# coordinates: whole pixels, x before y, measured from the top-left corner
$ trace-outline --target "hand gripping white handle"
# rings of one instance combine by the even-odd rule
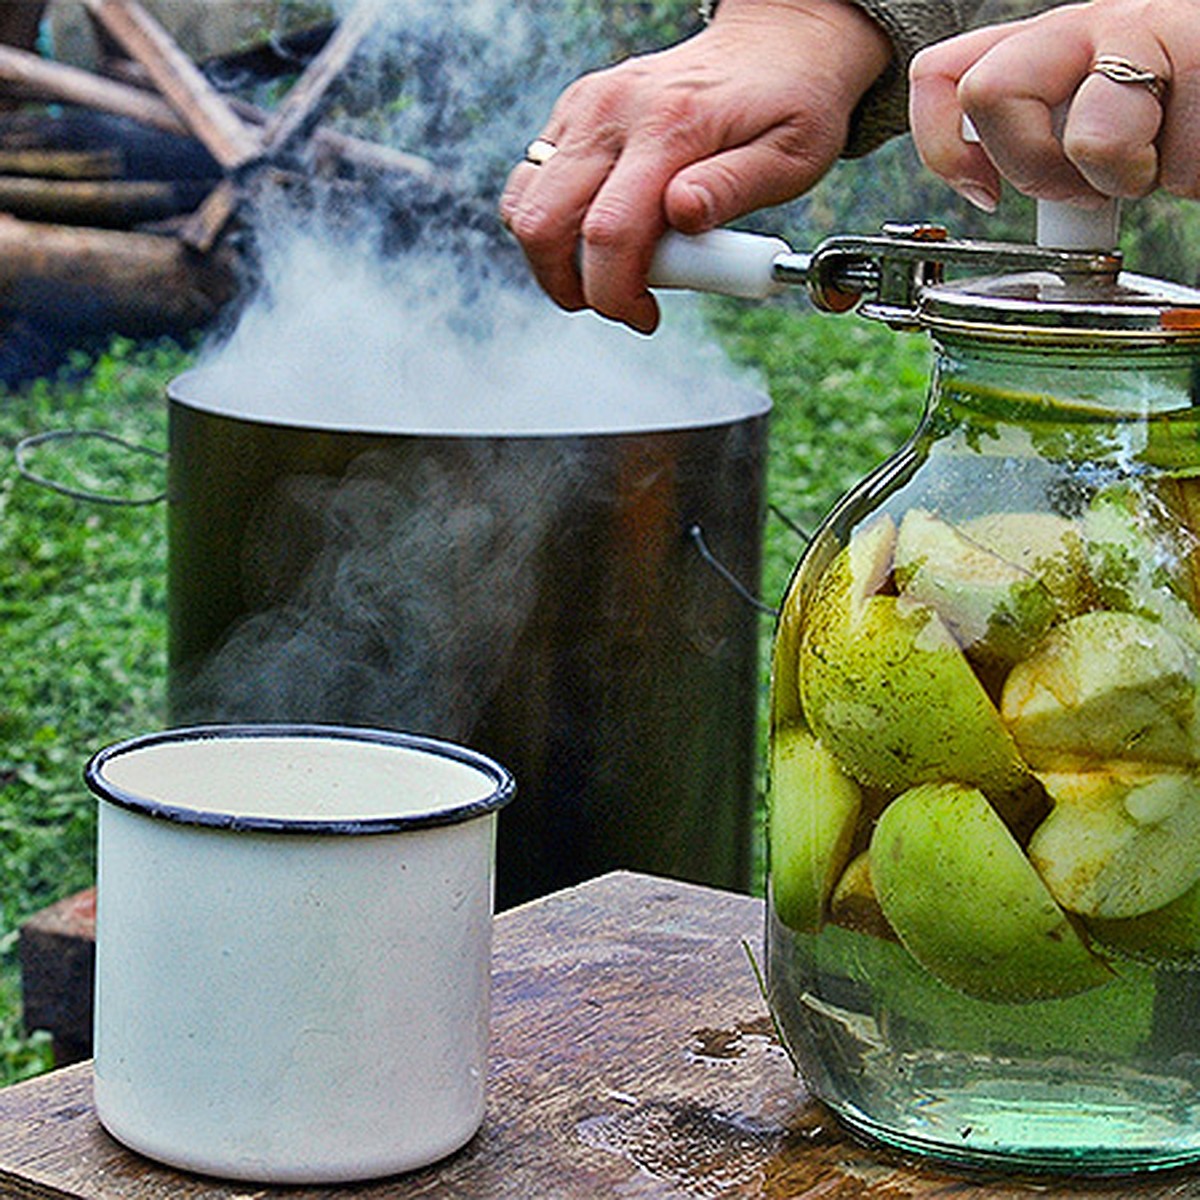
[[[1036,201],[1036,245],[1053,249],[1110,252],[1116,247],[1119,233],[1120,211],[1119,199],[1111,198],[1096,208],[1086,209],[1067,202],[1042,200]],[[966,142],[978,143],[982,140],[968,117],[962,117],[962,137]],[[1053,109],[1052,120],[1056,133],[1060,136],[1066,117],[1066,104]]]

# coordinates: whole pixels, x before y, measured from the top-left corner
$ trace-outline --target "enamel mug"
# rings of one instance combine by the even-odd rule
[[[494,846],[497,812],[515,793],[511,774],[488,758],[449,743],[381,730],[318,726],[210,726],[151,733],[100,750],[86,766],[86,780],[99,801],[98,890],[94,1101],[101,1124],[119,1141],[161,1162],[205,1174],[270,1183],[319,1183],[373,1178],[425,1166],[464,1145],[482,1123],[487,1058]]]

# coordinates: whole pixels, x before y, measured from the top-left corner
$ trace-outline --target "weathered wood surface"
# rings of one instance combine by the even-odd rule
[[[90,1065],[82,1064],[0,1092],[0,1195],[41,1200],[232,1200],[236,1197],[375,1200],[426,1197],[498,1200],[588,1200],[616,1196],[653,1200],[712,1198],[776,1200],[1017,1200],[1024,1197],[1118,1197],[1135,1200],[1200,1197],[1200,1176],[1176,1175],[1088,1184],[968,1178],[913,1164],[851,1142],[822,1108],[805,1097],[772,1033],[744,945],[759,946],[762,910],[760,901],[621,872],[501,915],[496,924],[493,1031],[488,1111],[482,1131],[462,1152],[436,1167],[391,1180],[349,1188],[267,1189],[184,1176],[127,1153],[99,1129],[90,1106]]]

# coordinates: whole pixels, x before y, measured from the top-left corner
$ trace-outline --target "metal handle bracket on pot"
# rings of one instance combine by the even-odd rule
[[[729,230],[716,230],[696,238],[669,232],[660,243],[648,275],[651,287],[682,288],[755,298],[776,294],[788,286],[805,286],[814,305],[823,311],[842,312],[858,307],[861,314],[902,329],[915,326],[920,291],[943,280],[946,267],[968,268],[976,272],[1047,271],[1062,275],[1115,278],[1122,265],[1119,252],[1059,249],[1015,243],[952,239],[941,225],[888,225],[877,235],[835,235],[823,241],[811,253],[796,253],[778,239]]]

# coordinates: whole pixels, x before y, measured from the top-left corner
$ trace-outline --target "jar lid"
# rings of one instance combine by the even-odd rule
[[[916,323],[934,332],[994,340],[1035,341],[1050,344],[1144,345],[1200,342],[1200,290],[1127,272],[1060,272],[1047,268],[1012,274],[929,283],[920,289],[915,307]]]

